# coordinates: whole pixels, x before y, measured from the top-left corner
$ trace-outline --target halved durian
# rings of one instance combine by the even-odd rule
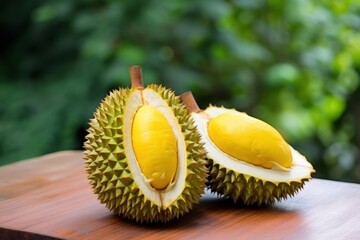
[[[302,188],[305,182],[311,179],[311,174],[315,172],[311,164],[307,161],[305,157],[291,147],[283,138],[278,131],[265,122],[235,110],[222,107],[210,106],[204,110],[200,110],[191,93],[187,92],[181,96],[183,102],[187,105],[188,109],[192,112],[192,116],[205,144],[205,147],[209,161],[209,180],[208,185],[212,191],[231,198],[236,202],[240,201],[247,205],[251,205],[255,204],[260,205],[270,204],[292,196]]]
[[[133,88],[115,90],[105,97],[94,114],[94,118],[90,120],[90,126],[86,137],[84,157],[89,180],[99,200],[115,213],[140,222],[167,221],[187,213],[199,200],[204,190],[207,175],[205,151],[200,141],[200,136],[197,132],[189,113],[178,97],[170,90],[158,85],[150,85],[143,88],[141,69],[136,66],[129,69]]]

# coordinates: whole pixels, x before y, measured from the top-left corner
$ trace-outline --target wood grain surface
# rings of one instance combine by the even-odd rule
[[[360,239],[360,185],[324,180],[314,179],[307,183],[302,191],[294,197],[271,206],[262,208],[234,205],[230,200],[221,198],[206,192],[200,203],[188,214],[177,220],[164,224],[137,224],[114,215],[98,202],[88,183],[82,158],[82,153],[77,151],[66,151],[52,154],[6,166],[0,168],[0,239],[136,239],[270,239]]]

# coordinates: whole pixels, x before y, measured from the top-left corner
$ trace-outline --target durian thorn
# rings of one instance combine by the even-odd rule
[[[180,95],[181,100],[184,104],[189,112],[197,113],[201,112],[201,110],[198,105],[191,91],[187,91]]]
[[[131,66],[129,69],[130,76],[131,82],[131,87],[136,89],[140,90],[144,89],[142,73],[141,67],[139,66]]]

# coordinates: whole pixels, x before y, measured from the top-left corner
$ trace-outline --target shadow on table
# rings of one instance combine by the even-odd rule
[[[234,203],[231,199],[220,197],[207,192],[198,205],[195,205],[191,211],[178,219],[174,219],[165,223],[139,223],[122,217],[118,217],[123,223],[143,228],[157,230],[191,229],[203,225],[210,224],[212,225],[222,219],[226,221],[226,218],[245,218],[255,214],[259,215],[264,214],[264,215],[277,217],[285,215],[291,218],[297,217],[296,209],[285,208],[277,204],[266,206],[248,206],[241,203]]]

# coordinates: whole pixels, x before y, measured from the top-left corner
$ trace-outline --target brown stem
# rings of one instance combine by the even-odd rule
[[[201,110],[197,104],[191,91],[187,91],[189,92],[185,92],[180,96],[181,100],[187,108],[189,112],[199,113]]]
[[[140,66],[131,66],[129,69],[130,76],[131,82],[131,84],[132,88],[141,89],[145,88],[144,87],[143,82],[142,71]]]

